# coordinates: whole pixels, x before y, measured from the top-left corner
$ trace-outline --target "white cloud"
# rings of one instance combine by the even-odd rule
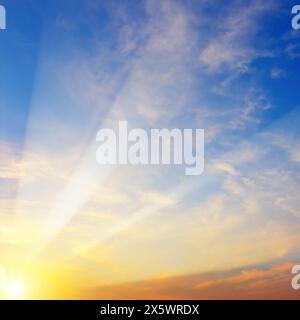
[[[274,79],[279,79],[285,77],[286,74],[284,70],[277,68],[272,68],[270,72],[271,78]]]
[[[262,1],[249,1],[251,2],[245,5],[240,5],[240,2],[233,2],[231,5],[231,10],[228,16],[219,17],[222,21],[218,35],[214,35],[213,38],[205,49],[200,53],[200,61],[209,67],[209,69],[214,72],[223,70],[225,68],[238,73],[249,71],[249,64],[255,59],[261,57],[269,57],[273,56],[273,53],[264,49],[256,49],[254,37],[259,29],[259,18],[275,7],[272,1],[260,2]]]

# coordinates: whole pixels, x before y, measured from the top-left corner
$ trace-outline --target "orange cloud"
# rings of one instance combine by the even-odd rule
[[[300,291],[293,290],[291,286],[291,269],[294,263],[284,263],[265,267],[248,268],[242,269],[202,274],[190,275],[168,278],[157,279],[132,283],[101,287],[88,290],[86,295],[81,296],[81,298],[98,299],[199,299],[239,299],[243,300],[248,299],[300,299]]]

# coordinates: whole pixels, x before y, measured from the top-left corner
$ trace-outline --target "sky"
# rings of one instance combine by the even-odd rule
[[[291,10],[296,1],[270,0],[265,1],[251,0],[210,1],[206,0],[128,0],[124,1],[84,0],[0,0],[6,9],[7,30],[0,30],[0,264],[6,279],[22,286],[23,298],[106,299],[133,298],[162,299],[299,299],[300,293],[291,288],[291,267],[300,262],[300,146],[299,135],[300,107],[298,98],[300,63],[300,32],[291,28]],[[183,166],[100,166],[96,160],[98,129],[115,126],[120,120],[126,120],[132,128],[199,128],[205,130],[205,170],[201,176],[185,176]],[[0,285],[0,296],[5,298],[5,285]]]

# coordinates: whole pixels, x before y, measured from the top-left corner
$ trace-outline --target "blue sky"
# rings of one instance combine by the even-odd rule
[[[91,278],[83,280],[100,285],[203,272],[237,269],[299,260],[299,191],[300,175],[299,113],[300,31],[292,31],[291,22],[293,1],[270,0],[266,1],[209,1],[205,0],[171,1],[31,0],[9,1],[1,0],[7,11],[7,30],[0,32],[0,148],[2,155],[0,162],[0,187],[3,192],[0,201],[2,228],[0,241],[4,251],[3,265],[24,259],[22,252],[28,252],[40,261],[63,261],[56,268],[62,270],[69,258],[76,273],[88,270]],[[127,167],[105,170],[97,165],[95,159],[95,138],[99,128],[116,124],[120,120],[128,120],[133,127],[152,128],[204,128],[206,136],[206,168],[202,177],[185,177],[181,167]],[[159,261],[152,269],[148,266],[154,261]]]
[[[5,116],[10,125],[3,124],[1,132],[7,138],[20,141],[24,135],[37,75],[41,60],[50,63],[54,60],[58,61],[57,65],[64,62],[96,56],[99,50],[103,49],[114,55],[106,58],[106,72],[117,72],[134,60],[138,50],[129,52],[125,55],[120,54],[120,38],[130,26],[137,26],[136,34],[132,35],[138,43],[141,48],[148,37],[140,34],[139,27],[147,24],[147,14],[143,3],[138,1],[123,4],[119,2],[104,3],[100,1],[93,4],[89,1],[46,1],[40,2],[30,1],[3,2],[7,9],[9,29],[4,33],[0,33],[4,44],[1,50],[2,72],[1,83],[2,99],[10,106],[5,108]],[[297,106],[297,72],[299,65],[297,60],[298,32],[292,32],[290,25],[292,4],[276,1],[266,4],[255,17],[251,16],[251,12],[239,17],[241,25],[234,26],[236,35],[232,36],[232,44],[247,52],[238,52],[236,57],[216,57],[215,61],[201,64],[201,59],[196,59],[197,45],[199,50],[209,42],[230,32],[230,14],[239,7],[247,7],[247,2],[235,4],[219,3],[215,5],[208,2],[190,1],[185,2],[185,9],[193,12],[192,23],[193,42],[185,45],[193,46],[196,51],[187,53],[191,57],[186,66],[193,74],[192,92],[195,105],[201,101],[208,102],[219,108],[224,108],[241,103],[242,96],[248,94],[249,84],[254,90],[259,88],[274,107],[268,111],[258,115],[262,126],[272,122]],[[229,82],[228,94],[216,94],[215,89],[224,82]],[[56,80],[47,90],[55,91],[54,95],[59,95]],[[116,18],[116,7],[126,17]],[[205,93],[197,91],[197,87],[207,86]],[[203,75],[204,66],[213,69]],[[62,100],[66,99],[62,91]],[[205,36],[202,31],[205,25]],[[249,67],[248,71],[242,70]]]

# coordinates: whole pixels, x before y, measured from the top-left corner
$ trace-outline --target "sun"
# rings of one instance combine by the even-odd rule
[[[6,286],[5,291],[5,292],[8,299],[15,300],[22,299],[22,296],[23,298],[25,292],[24,288],[24,284],[19,280],[16,279],[9,281]]]

